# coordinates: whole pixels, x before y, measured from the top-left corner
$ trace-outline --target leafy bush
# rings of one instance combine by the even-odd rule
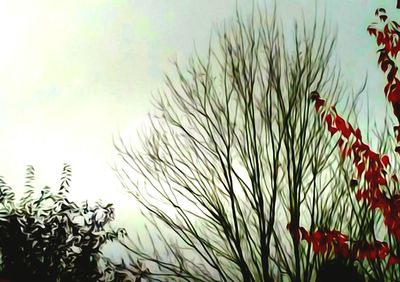
[[[102,255],[101,248],[109,241],[115,239],[120,235],[124,235],[124,230],[107,231],[106,226],[114,217],[114,210],[111,204],[103,205],[99,203],[90,207],[87,202],[79,205],[67,199],[71,170],[69,165],[64,165],[60,186],[56,194],[48,187],[44,187],[38,196],[35,195],[35,190],[32,184],[35,176],[33,166],[28,166],[26,176],[26,190],[23,196],[19,201],[15,200],[15,195],[11,188],[0,177],[0,250],[2,255],[1,268],[3,275],[15,281],[110,281],[114,279],[114,272],[117,267],[108,259]]]

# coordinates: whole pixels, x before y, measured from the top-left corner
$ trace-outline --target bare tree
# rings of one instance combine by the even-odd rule
[[[332,101],[343,91],[336,65],[330,63],[334,42],[325,23],[316,22],[309,28],[296,25],[288,40],[283,28],[277,24],[276,13],[266,17],[267,12],[257,11],[247,21],[238,13],[229,28],[221,29],[217,35],[218,43],[211,43],[206,57],[197,54],[190,61],[185,71],[176,64],[176,77],[166,76],[166,89],[160,97],[157,111],[151,119],[152,130],[142,138],[143,150],[137,151],[121,139],[114,142],[122,160],[116,169],[123,184],[141,204],[161,243],[154,243],[154,253],[145,252],[136,241],[126,245],[135,255],[153,265],[147,275],[154,280],[193,281],[273,281],[287,279],[294,281],[310,281],[315,274],[315,270],[322,261],[328,259],[310,252],[310,246],[299,242],[299,238],[290,234],[291,228],[305,225],[310,231],[321,225],[339,227],[344,220],[352,221],[346,208],[349,176],[340,167],[340,162],[333,152],[335,143],[324,132],[320,119],[314,112],[308,97],[316,89]],[[174,240],[164,230],[172,231],[176,235]]]

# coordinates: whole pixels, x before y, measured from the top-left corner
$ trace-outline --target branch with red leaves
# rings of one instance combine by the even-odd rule
[[[360,129],[354,129],[352,125],[341,117],[337,112],[335,106],[327,106],[325,100],[321,98],[318,92],[314,91],[311,95],[311,99],[314,103],[315,110],[321,117],[326,125],[328,130],[332,136],[339,133],[338,145],[342,158],[351,157],[357,172],[357,178],[352,181],[354,185],[358,185],[360,179],[363,178],[365,183],[365,188],[358,190],[355,196],[358,201],[365,200],[371,210],[379,209],[382,213],[384,218],[384,222],[389,232],[400,242],[400,195],[395,195],[391,197],[386,196],[381,186],[383,187],[388,185],[388,181],[398,181],[397,175],[393,174],[388,180],[388,174],[387,170],[390,164],[389,157],[375,152],[366,144],[362,140]],[[361,241],[357,241],[350,244],[347,235],[343,234],[336,230],[318,230],[314,232],[309,232],[302,227],[298,227],[288,224],[288,228],[293,238],[298,241],[302,239],[313,245],[314,253],[333,253],[337,256],[348,257],[350,253],[355,258],[361,260],[365,259],[374,260],[378,258],[385,259],[390,252],[389,245],[385,242],[376,241],[371,243]],[[396,263],[400,264],[400,258],[391,255],[388,261],[388,266]]]
[[[298,240],[303,240],[312,245],[315,254],[333,254],[337,257],[345,257],[343,258],[351,257],[354,259],[362,260],[366,259],[371,260],[381,259],[384,260],[390,253],[389,243],[376,240],[373,242],[369,243],[365,241],[356,241],[351,243],[348,236],[336,230],[322,230],[320,229],[313,232],[308,232],[305,228],[301,227],[296,229],[288,223],[288,228],[291,232],[292,236]],[[400,264],[400,259],[390,254],[388,262],[388,266],[395,264]]]
[[[330,107],[317,91],[312,91],[310,98],[314,103],[315,110],[320,116],[332,136],[338,136],[337,144],[339,148],[342,159],[347,158],[351,159],[355,169],[356,175],[350,184],[351,188],[362,184],[355,194],[355,198],[359,202],[363,201],[369,210],[379,210],[383,216],[383,220],[388,232],[400,246],[400,196],[399,192],[392,194],[388,193],[389,189],[389,183],[399,182],[397,175],[389,172],[390,162],[388,155],[378,153],[371,149],[369,145],[363,142],[361,132],[358,128],[355,128],[338,114],[334,105]],[[387,267],[400,263],[400,258],[397,247],[389,247],[388,242],[384,242],[374,239],[370,242],[363,240],[349,240],[348,236],[337,230],[329,229],[318,229],[314,231],[308,231],[297,224],[289,223],[287,227],[294,241],[299,242],[303,240],[310,244],[315,254],[321,254],[331,256],[361,260],[365,259],[371,261],[387,259]],[[398,74],[398,68],[395,61],[400,51],[400,25],[394,21],[389,21],[385,10],[381,8],[376,10],[376,14],[383,26],[379,27],[377,22],[369,26],[368,31],[370,35],[374,35],[379,49],[378,65],[386,75],[386,84],[384,88],[385,96],[392,107],[398,123],[394,128],[397,144],[394,152],[400,153],[400,78]],[[396,4],[400,9],[400,0]]]
[[[313,92],[310,99],[314,101],[316,112],[320,114],[332,136],[339,132],[338,145],[342,158],[351,157],[357,172],[357,177],[356,184],[363,177],[366,183],[364,190],[359,189],[356,195],[357,200],[365,199],[372,209],[380,208],[383,211],[385,207],[390,201],[381,191],[380,186],[386,186],[388,181],[387,176],[387,169],[390,164],[389,157],[375,152],[366,144],[362,140],[360,129],[354,129],[352,125],[343,119],[337,112],[335,106],[327,107],[325,100],[321,98],[317,92]],[[397,181],[397,177],[394,173],[390,179]]]
[[[387,82],[384,88],[384,92],[388,100],[392,105],[394,114],[399,122],[399,125],[395,126],[394,128],[397,144],[395,151],[400,154],[400,82],[398,76],[398,69],[395,63],[397,56],[400,51],[400,25],[394,21],[389,21],[386,12],[383,8],[381,8],[376,10],[375,14],[383,24],[383,28],[379,28],[377,23],[370,25],[367,29],[370,35],[374,35],[376,39],[376,42],[379,48],[378,53],[379,53],[378,62],[382,71],[386,74]]]

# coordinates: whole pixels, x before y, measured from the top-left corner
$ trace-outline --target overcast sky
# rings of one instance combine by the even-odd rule
[[[212,30],[233,18],[237,4],[244,16],[251,11],[251,0],[117,0],[103,1],[99,0],[59,1],[44,1],[0,1],[0,173],[9,185],[18,189],[23,186],[26,165],[31,164],[36,168],[39,187],[46,184],[53,186],[58,185],[63,162],[69,163],[72,167],[73,174],[71,194],[75,199],[102,199],[106,202],[115,202],[118,213],[123,213],[123,224],[132,224],[136,217],[129,216],[134,209],[133,199],[126,196],[111,168],[117,156],[111,139],[119,134],[135,143],[136,134],[152,109],[152,98],[163,85],[163,73],[174,70],[170,61],[177,58],[183,65],[196,46],[200,52],[206,48]],[[346,0],[334,1],[317,0],[318,10],[326,12],[327,20],[338,33],[336,56],[343,69],[343,78],[352,88],[359,88],[366,73],[369,79],[367,91],[373,104],[373,113],[381,113],[385,104],[382,92],[384,78],[377,67],[375,42],[366,32],[367,25],[375,20],[374,12],[377,7],[386,7],[392,16],[395,11],[396,0]],[[300,20],[303,14],[307,22],[313,20],[315,0],[277,0],[279,13],[283,23],[290,31],[296,17]],[[265,0],[261,5],[272,7],[272,1]]]

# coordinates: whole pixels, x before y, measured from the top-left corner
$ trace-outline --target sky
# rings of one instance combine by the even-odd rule
[[[236,6],[244,16],[251,12],[252,1],[246,0],[118,0],[40,1],[0,1],[0,133],[0,174],[11,187],[23,192],[25,169],[27,165],[34,165],[37,175],[37,186],[58,186],[63,163],[72,165],[72,177],[71,198],[83,200],[110,202],[115,204],[118,223],[134,231],[135,222],[139,221],[138,209],[132,197],[127,196],[112,168],[117,158],[117,153],[113,145],[113,137],[120,136],[137,147],[137,132],[143,130],[159,90],[164,88],[163,74],[173,72],[172,61],[176,59],[183,66],[195,47],[200,53],[206,51],[210,36],[217,27],[234,19]],[[374,12],[377,7],[385,7],[390,15],[399,18],[400,12],[395,10],[396,0],[278,0],[278,15],[290,34],[295,20],[313,21],[315,5],[321,16],[325,14],[328,22],[337,33],[337,47],[335,51],[335,58],[342,68],[343,79],[350,89],[359,89],[364,78],[368,74],[367,88],[359,104],[361,124],[365,123],[365,112],[368,94],[373,118],[378,120],[386,105],[383,93],[384,77],[378,68],[375,42],[366,31],[367,26],[375,20]],[[262,6],[273,7],[273,1],[266,0],[254,1]]]

